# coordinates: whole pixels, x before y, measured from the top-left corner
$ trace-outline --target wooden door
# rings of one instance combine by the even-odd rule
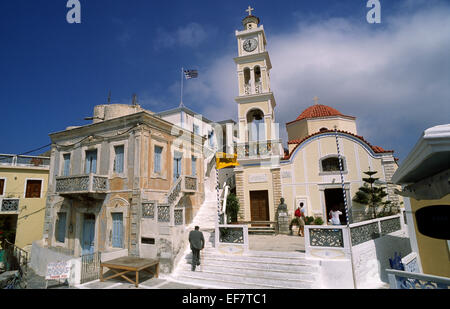
[[[269,221],[270,219],[269,208],[269,203],[268,192],[269,191],[266,190],[262,191],[250,191],[250,199],[251,217],[251,221]]]

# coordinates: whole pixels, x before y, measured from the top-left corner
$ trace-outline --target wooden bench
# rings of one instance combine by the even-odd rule
[[[100,281],[103,282],[107,280],[115,278],[119,276],[123,278],[137,287],[139,286],[139,271],[143,270],[155,276],[157,279],[159,275],[159,260],[151,259],[147,259],[127,256],[108,261],[102,262],[100,265]],[[117,274],[104,278],[103,273],[103,267],[107,267]],[[133,281],[124,274],[130,272],[135,272],[135,281]],[[149,270],[149,268],[155,266],[155,272]]]

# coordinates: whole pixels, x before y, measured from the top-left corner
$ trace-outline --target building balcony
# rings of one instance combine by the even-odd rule
[[[0,166],[15,167],[37,168],[44,169],[49,169],[50,165],[50,157],[30,156],[16,155],[4,154],[0,154]]]
[[[90,196],[95,197],[99,195],[104,197],[108,190],[108,176],[102,176],[90,173],[86,175],[68,176],[56,177],[56,193],[63,196],[87,195]]]
[[[277,156],[281,156],[280,147],[280,140],[267,140],[265,141],[259,141],[243,143],[238,143],[236,146],[236,152],[239,159],[253,159],[260,158]]]

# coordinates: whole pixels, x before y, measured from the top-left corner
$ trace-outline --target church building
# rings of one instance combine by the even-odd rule
[[[390,183],[397,166],[392,150],[385,150],[381,147],[371,145],[367,140],[358,135],[355,117],[346,115],[331,107],[317,103],[319,98],[315,98],[315,104],[299,112],[299,116],[286,124],[288,136],[288,150],[284,151],[279,135],[279,127],[275,120],[276,101],[270,85],[270,72],[272,66],[267,48],[267,40],[263,25],[260,25],[260,19],[252,14],[250,6],[247,15],[242,22],[244,29],[236,32],[238,47],[238,57],[234,58],[237,68],[239,88],[239,95],[235,99],[238,105],[239,140],[237,150],[239,166],[235,168],[237,196],[240,202],[239,221],[276,221],[277,208],[283,196],[289,212],[293,218],[295,209],[303,202],[307,216],[320,217],[327,223],[329,210],[336,205],[342,212],[341,223],[346,224],[345,204],[348,205],[350,221],[364,220],[366,210],[364,206],[352,203],[352,199],[363,181],[365,171],[376,171],[380,182],[387,187],[387,199],[393,202],[400,202],[398,196],[393,192],[396,186]],[[339,155],[342,160],[342,180],[339,162]],[[346,204],[344,200],[345,189]]]

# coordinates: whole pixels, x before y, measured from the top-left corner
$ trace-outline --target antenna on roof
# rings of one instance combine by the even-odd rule
[[[111,90],[109,90],[107,102],[109,104],[111,104]]]
[[[137,95],[135,94],[133,94],[132,99],[132,105],[135,106],[137,105]]]

